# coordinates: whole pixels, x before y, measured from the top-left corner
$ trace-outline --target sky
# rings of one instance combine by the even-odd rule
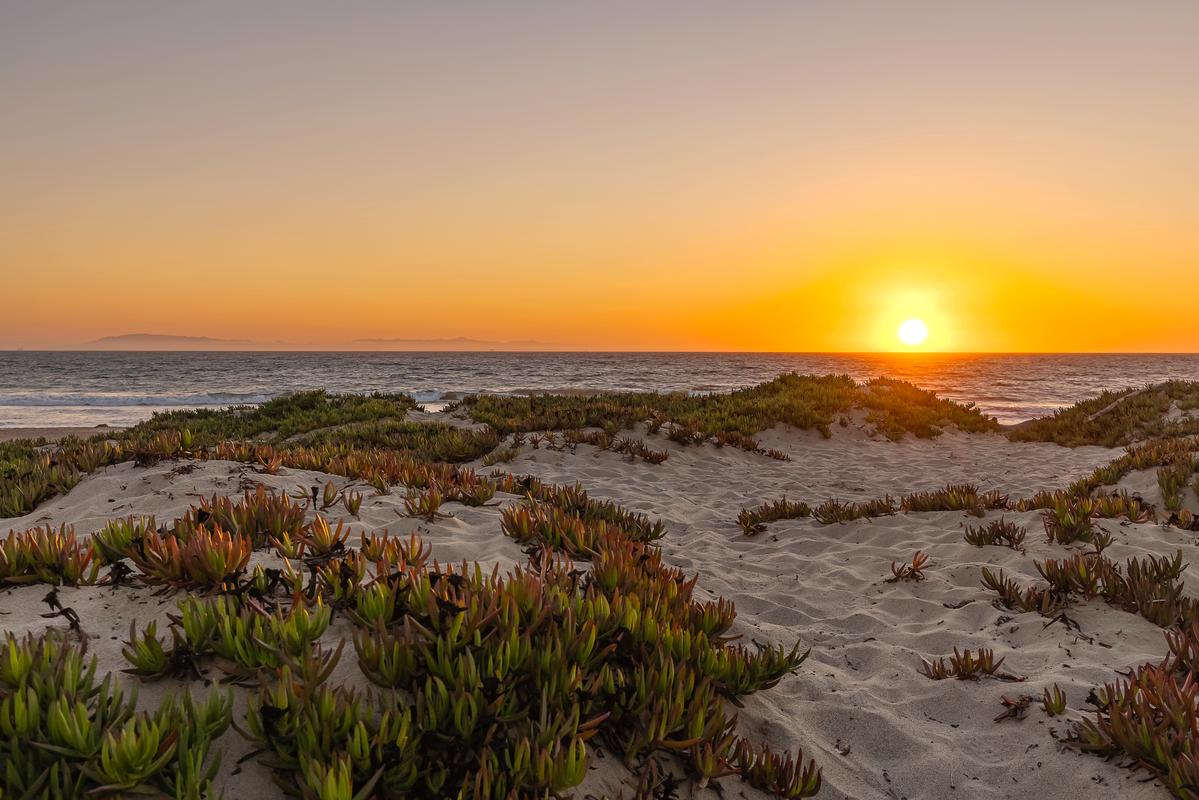
[[[951,351],[1199,351],[1199,157],[1199,2],[621,2],[391,3],[373,2],[135,3],[14,0],[0,6],[0,348],[74,347],[108,335],[148,333],[235,339],[295,348],[381,347],[357,339],[465,339],[570,349],[809,351],[903,350],[895,331],[906,318],[923,319],[930,333],[920,349]]]

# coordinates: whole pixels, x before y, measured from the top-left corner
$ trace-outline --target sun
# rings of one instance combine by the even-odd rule
[[[928,329],[925,323],[919,319],[912,318],[906,320],[901,323],[897,331],[898,337],[903,344],[910,346],[914,346],[922,344],[926,339],[928,335]]]

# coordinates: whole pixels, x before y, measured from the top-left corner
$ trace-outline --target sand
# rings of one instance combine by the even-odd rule
[[[22,427],[0,428],[0,442],[18,439],[45,439],[49,441],[56,441],[68,437],[88,438],[101,433],[117,433],[124,428],[101,425],[89,427]]]
[[[1166,654],[1163,632],[1149,622],[1096,601],[1076,603],[1068,613],[1082,630],[997,608],[978,581],[981,566],[999,567],[1027,584],[1037,580],[1033,560],[1068,555],[1071,549],[1048,544],[1036,513],[1005,515],[1029,529],[1026,555],[998,547],[975,548],[962,541],[962,527],[979,521],[956,512],[909,514],[824,526],[809,519],[773,523],[765,533],[745,538],[735,520],[739,509],[783,496],[815,503],[831,497],[861,499],[970,481],[1017,496],[1065,485],[1118,455],[1120,451],[1010,443],[1000,435],[948,433],[935,440],[878,441],[853,425],[826,440],[813,433],[776,429],[759,438],[794,458],[786,463],[731,448],[683,447],[654,436],[652,446],[670,451],[667,462],[654,466],[582,444],[574,453],[525,448],[514,461],[495,467],[559,482],[581,481],[592,493],[666,520],[669,532],[661,544],[667,561],[699,575],[700,593],[735,600],[739,616],[734,631],[753,641],[791,645],[797,638],[813,649],[809,661],[775,688],[750,697],[740,715],[743,732],[781,748],[801,747],[824,768],[825,798],[1155,798],[1167,796],[1163,788],[1111,763],[1063,749],[1054,738],[1085,711],[1084,698],[1094,686],[1117,679],[1117,672]],[[286,490],[325,482],[329,476],[294,470],[262,476],[246,465],[214,461],[115,466],[86,479],[67,495],[48,501],[27,517],[0,522],[5,529],[68,521],[87,534],[114,516],[150,513],[168,522],[205,494],[235,495],[255,482]],[[471,508],[450,504],[454,517],[429,524],[399,517],[403,493],[375,497],[368,487],[360,521],[344,518],[360,529],[420,530],[441,562],[469,559],[506,569],[525,559],[519,547],[500,533],[498,507]],[[124,667],[119,650],[131,620],[163,619],[175,602],[146,590],[61,589],[62,602],[78,611],[104,670]],[[1024,683],[932,681],[918,672],[921,657],[947,656],[956,647],[993,647],[1007,670],[1028,677]],[[1194,536],[1172,528],[1103,521],[1116,540],[1107,553],[1113,558],[1183,551],[1188,562],[1199,554]],[[262,768],[250,762],[233,771],[246,743],[230,731],[221,783],[228,797],[280,797]],[[40,618],[46,587],[31,586],[0,592],[0,630],[35,631],[61,621]],[[1002,695],[1037,694],[1055,682],[1066,691],[1070,712],[1050,719],[1035,705],[1025,719],[994,722]],[[594,769],[576,797],[631,795],[626,772],[610,757],[593,759]],[[927,580],[919,583],[885,583],[892,560],[903,560],[919,549],[932,555]],[[1124,484],[1159,503],[1152,473],[1129,475]],[[697,790],[695,797],[760,797],[733,778],[723,794]],[[168,683],[143,687],[143,701],[152,703]],[[353,678],[352,652],[337,674]]]

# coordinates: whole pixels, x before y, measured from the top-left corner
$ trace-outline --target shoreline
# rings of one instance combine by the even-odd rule
[[[48,442],[55,442],[68,437],[88,438],[99,433],[120,433],[129,426],[113,426],[102,424],[94,426],[26,426],[6,428],[0,426],[0,442],[28,439],[44,439]],[[1018,423],[998,423],[999,427],[997,433],[1002,434],[1027,427],[1035,420],[1026,420]],[[425,412],[431,414],[440,414],[441,410],[433,412]]]
[[[86,438],[99,433],[118,433],[125,430],[125,426],[112,426],[102,424],[94,426],[27,426],[7,428],[0,427],[0,442],[11,441],[21,439],[45,439],[52,442],[71,436]]]

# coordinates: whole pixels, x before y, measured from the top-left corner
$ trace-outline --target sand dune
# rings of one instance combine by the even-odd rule
[[[801,747],[824,767],[824,798],[1050,797],[1136,798],[1165,796],[1160,787],[1102,760],[1063,750],[1053,737],[1082,712],[1087,692],[1133,665],[1165,655],[1162,631],[1144,619],[1095,602],[1078,603],[1068,611],[1078,628],[996,608],[978,580],[981,566],[998,567],[1028,584],[1037,579],[1032,560],[1065,555],[1070,550],[1047,542],[1036,513],[1006,513],[1029,530],[1026,555],[1002,547],[972,547],[962,540],[962,527],[978,520],[957,512],[906,514],[825,526],[808,519],[773,523],[766,532],[747,538],[735,522],[738,509],[782,496],[818,502],[828,498],[861,499],[969,481],[1016,496],[1063,486],[1117,455],[1112,450],[1011,443],[999,435],[947,434],[937,439],[888,442],[853,428],[836,430],[832,439],[777,428],[760,440],[791,455],[786,463],[732,448],[682,447],[654,438],[670,455],[665,464],[651,465],[581,444],[574,453],[526,448],[514,461],[495,467],[559,482],[581,481],[592,493],[666,520],[669,532],[661,544],[668,561],[698,575],[701,592],[734,600],[739,613],[734,631],[752,641],[812,646],[811,659],[774,689],[749,697],[740,715],[745,733],[781,747]],[[167,523],[204,495],[235,495],[259,482],[274,490],[293,491],[340,478],[295,469],[263,476],[244,464],[214,461],[163,463],[146,469],[123,463],[87,478],[70,493],[47,502],[27,517],[4,521],[16,530],[47,523],[74,523],[79,533],[91,533],[113,516],[152,514]],[[471,508],[450,504],[454,517],[428,524],[401,517],[402,493],[377,496],[368,488],[359,521],[331,511],[356,529],[420,530],[441,562],[467,559],[505,570],[524,561],[524,553],[498,529],[498,507]],[[131,620],[165,619],[175,600],[144,589],[91,588],[59,590],[63,603],[77,610],[103,669],[122,669],[120,650]],[[990,646],[1025,683],[931,681],[919,673],[920,658]],[[1199,555],[1194,537],[1170,528],[1105,521],[1116,541],[1107,552],[1114,558],[1183,551],[1188,561]],[[60,624],[42,617],[45,586],[28,586],[0,593],[0,628],[19,633]],[[276,796],[265,770],[251,762],[237,767],[246,745],[230,732],[222,781],[227,797]],[[1035,705],[1024,719],[994,723],[1002,695],[1035,694],[1055,683],[1065,689],[1071,709],[1065,717],[1048,718]],[[630,794],[624,771],[612,756],[597,760],[578,797]],[[906,560],[917,549],[932,555],[927,581],[887,584],[890,562]],[[1153,474],[1132,474],[1124,484],[1157,503]],[[728,783],[732,796],[757,796],[736,781]],[[163,686],[143,688],[143,701],[155,700]],[[337,673],[353,680],[352,654]],[[347,635],[337,624],[326,637]],[[720,796],[709,789],[695,796]]]
[[[950,433],[933,440],[880,441],[840,430],[828,441],[815,434],[776,430],[758,438],[792,455],[793,462],[779,462],[733,449],[691,448],[655,441],[671,451],[662,466],[634,463],[583,445],[574,453],[530,451],[504,467],[558,481],[577,479],[595,493],[667,519],[671,530],[661,546],[670,561],[700,575],[700,587],[737,602],[739,633],[758,641],[790,643],[797,635],[814,649],[798,676],[747,700],[743,719],[765,739],[810,749],[825,769],[824,797],[1161,797],[1163,790],[1098,759],[1061,751],[1051,734],[1066,725],[1034,709],[1025,720],[994,723],[1001,695],[1036,694],[1056,682],[1066,691],[1072,709],[1079,709],[1093,686],[1115,680],[1116,672],[1166,654],[1161,628],[1095,600],[1070,610],[1082,632],[1029,615],[996,609],[978,580],[981,566],[996,566],[1030,584],[1039,579],[1032,560],[1068,555],[1064,548],[1047,543],[1037,512],[1005,514],[1029,530],[1026,556],[1002,547],[975,548],[962,541],[963,526],[980,520],[958,512],[907,514],[826,526],[808,519],[773,523],[765,533],[746,538],[734,521],[739,508],[782,496],[816,502],[832,497],[856,500],[970,481],[1017,496],[1064,485],[1114,457],[1113,450],[1012,443],[999,436]],[[931,681],[918,673],[920,658],[949,655],[956,648],[993,647],[1007,668],[1029,679],[1024,683]],[[1199,555],[1193,537],[1160,526],[1104,523],[1117,539],[1107,553],[1118,559],[1147,553]],[[932,556],[928,581],[886,584],[891,560],[902,561],[919,548]],[[1127,479],[1151,502],[1157,502],[1155,477],[1150,473]]]

